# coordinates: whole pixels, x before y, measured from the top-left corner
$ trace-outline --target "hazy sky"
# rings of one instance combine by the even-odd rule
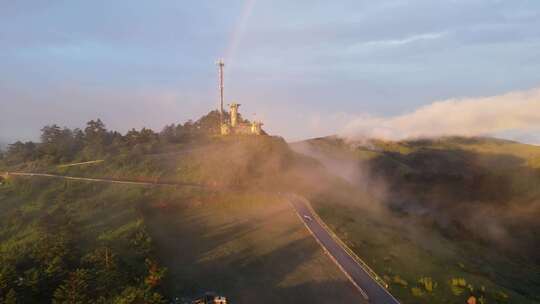
[[[42,125],[54,123],[70,127],[82,127],[86,121],[99,117],[111,128],[124,132],[129,128],[150,127],[158,131],[166,124],[195,119],[218,105],[215,58],[226,57],[226,101],[239,101],[244,117],[263,119],[267,130],[291,140],[337,132],[366,115],[386,118],[402,117],[436,101],[466,97],[472,99],[540,88],[540,1],[453,0],[443,1],[372,1],[354,0],[332,1],[300,0],[154,1],[116,0],[112,1],[0,0],[0,142],[37,138]],[[540,135],[528,134],[528,130],[503,130],[504,135],[531,142],[540,141]],[[540,105],[533,97],[531,111],[540,111]]]

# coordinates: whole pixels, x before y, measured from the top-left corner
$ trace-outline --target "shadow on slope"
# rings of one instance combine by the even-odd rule
[[[341,303],[362,301],[361,296],[324,254],[302,225],[287,203],[267,194],[257,193],[237,193],[210,197],[185,197],[174,202],[170,202],[170,206],[164,209],[149,209],[145,211],[147,221],[161,257],[169,269],[170,276],[167,280],[167,288],[171,296],[195,296],[208,291],[214,291],[226,295],[232,303],[297,303],[301,302],[318,303],[327,303],[332,300]]]

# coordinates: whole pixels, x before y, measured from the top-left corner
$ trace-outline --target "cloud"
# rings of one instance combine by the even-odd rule
[[[443,32],[438,32],[436,33],[426,33],[414,35],[398,39],[377,40],[369,41],[354,45],[352,48],[354,49],[364,47],[388,47],[399,46],[421,41],[433,40],[441,38],[447,33]]]
[[[413,112],[393,117],[377,117],[365,115],[357,117],[349,121],[339,134],[345,137],[354,139],[369,138],[378,138],[390,140],[398,140],[412,138],[447,136],[453,135],[470,136],[509,134],[513,133],[520,134],[532,134],[529,141],[534,140],[534,132],[540,129],[540,87],[531,90],[511,92],[503,95],[474,98],[459,98],[440,101],[421,107]]]

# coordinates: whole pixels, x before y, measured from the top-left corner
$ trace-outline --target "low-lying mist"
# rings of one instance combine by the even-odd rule
[[[309,141],[291,144],[291,148],[295,151],[313,158],[321,162],[329,173],[346,181],[357,189],[367,193],[372,199],[361,207],[377,211],[370,214],[379,217],[379,221],[401,225],[405,228],[415,230],[414,224],[420,223],[439,232],[446,237],[457,240],[462,239],[482,241],[506,249],[518,248],[523,251],[533,252],[540,243],[531,232],[539,226],[534,220],[540,216],[540,207],[538,193],[532,189],[527,189],[528,193],[518,193],[512,186],[514,175],[496,174],[492,176],[482,165],[475,163],[480,156],[473,153],[454,151],[436,151],[431,154],[424,152],[403,156],[393,153],[377,152],[375,157],[361,159],[356,152],[357,146],[347,144],[347,140],[331,139],[345,145],[337,149],[323,148],[314,141]],[[527,178],[528,174],[536,178],[540,175],[533,170],[516,168],[517,172],[511,173]]]

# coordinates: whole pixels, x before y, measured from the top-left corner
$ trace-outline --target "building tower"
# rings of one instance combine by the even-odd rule
[[[229,119],[225,121],[224,113],[224,67],[225,65],[223,59],[220,59],[215,62],[218,67],[219,89],[220,93],[219,118],[219,128],[221,136],[232,135],[267,135],[262,129],[262,122],[258,121],[254,121],[252,122],[241,120],[239,112],[239,108],[240,104],[234,102],[229,105]]]
[[[230,121],[231,127],[235,128],[238,124],[238,109],[240,105],[241,104],[234,103],[230,104]]]
[[[219,59],[216,63],[218,66],[219,87],[220,93],[220,113],[220,125],[223,125],[223,113],[224,93],[224,72],[223,74],[224,66],[225,65],[223,59]]]

